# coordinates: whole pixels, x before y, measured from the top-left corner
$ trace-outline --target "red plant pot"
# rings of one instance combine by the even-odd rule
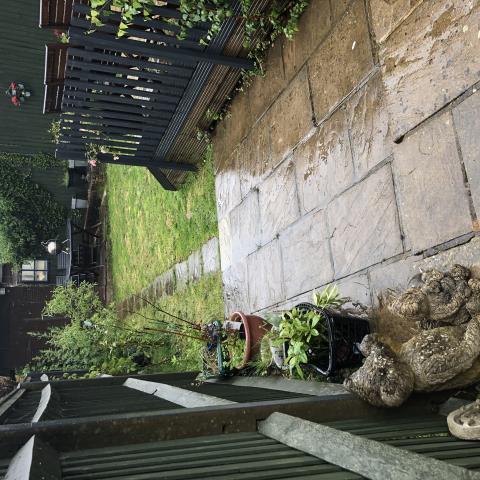
[[[260,353],[260,346],[261,340],[266,333],[271,329],[271,325],[266,322],[263,318],[255,315],[246,315],[242,312],[238,311],[231,314],[230,321],[237,322],[242,322],[244,326],[245,338],[245,349],[243,359],[241,365],[235,367],[239,369],[246,367],[254,356]]]

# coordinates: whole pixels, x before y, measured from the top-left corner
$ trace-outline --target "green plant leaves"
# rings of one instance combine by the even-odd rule
[[[326,328],[319,313],[293,308],[292,310],[285,312],[279,326],[279,338],[274,342],[288,342],[287,364],[289,365],[291,372],[294,372],[303,379],[302,365],[308,363],[308,358],[307,353],[313,340],[318,338],[326,342],[326,337],[324,334]]]
[[[24,261],[29,260],[42,253],[43,249],[41,242],[56,236],[65,224],[67,213],[51,193],[32,180],[32,174],[33,168],[46,168],[53,166],[66,166],[47,156],[29,157],[23,157],[18,155],[2,154],[0,158],[0,262],[19,265]]]
[[[83,282],[78,287],[71,283],[64,287],[58,287],[54,290],[52,298],[46,305],[43,314],[47,316],[63,316],[69,318],[70,322],[62,327],[54,327],[45,333],[32,335],[46,339],[47,348],[41,351],[39,355],[35,360],[38,367],[49,369],[81,369],[90,371],[89,376],[97,376],[101,373],[107,373],[113,375],[125,374],[137,371],[139,367],[134,360],[135,355],[140,352],[148,352],[150,339],[145,335],[138,335],[135,330],[123,327],[118,321],[114,305],[105,307],[95,291],[95,285]]]
[[[340,296],[337,285],[328,286],[320,292],[313,292],[313,303],[317,306],[321,308],[327,308],[329,307],[334,308],[339,307],[345,303],[348,299]]]
[[[308,0],[291,0],[279,10],[277,1],[272,3],[264,12],[252,7],[252,0],[240,0],[241,14],[238,19],[244,21],[244,46],[254,50],[253,56],[257,57],[271,45],[278,35],[282,33],[290,40],[297,31],[299,18],[309,4]],[[181,18],[166,18],[165,20],[180,28],[177,37],[185,40],[191,28],[208,26],[208,30],[198,42],[202,45],[207,45],[219,32],[224,22],[235,15],[231,0],[180,0],[179,9],[181,13]],[[117,31],[117,38],[126,35],[126,31],[136,15],[141,15],[146,19],[150,19],[152,15],[152,7],[156,6],[155,0],[90,0],[90,14],[89,18],[93,26],[98,28],[104,25],[106,18],[113,12],[120,12],[121,22]]]

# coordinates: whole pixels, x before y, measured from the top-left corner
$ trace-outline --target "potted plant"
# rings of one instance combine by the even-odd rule
[[[308,353],[313,345],[321,345],[326,344],[327,340],[325,336],[325,331],[321,322],[321,317],[316,311],[299,308],[295,308],[284,313],[280,325],[278,340],[273,343],[278,346],[282,346],[285,350],[285,345],[288,345],[286,349],[287,351],[286,362],[291,372],[295,372],[300,378],[304,378],[303,370],[303,366],[309,363]]]
[[[255,315],[247,315],[242,312],[239,311],[232,313],[228,321],[224,322],[224,328],[226,336],[226,343],[230,365],[232,368],[241,369],[247,367],[251,360],[260,354],[261,341],[265,334],[270,331],[271,325],[262,318]]]
[[[334,373],[336,369],[357,366],[361,361],[362,357],[356,346],[370,330],[368,321],[362,318],[350,315],[338,308],[347,300],[340,297],[337,286],[327,288],[320,293],[314,292],[313,299],[314,303],[302,303],[283,314],[279,324],[279,337],[275,344],[286,344],[286,363],[291,373],[297,374],[300,378],[304,378],[304,369],[308,368],[326,376]]]

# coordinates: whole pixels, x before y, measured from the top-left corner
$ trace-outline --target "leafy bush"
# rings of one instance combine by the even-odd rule
[[[43,313],[44,316],[61,316],[69,318],[74,323],[81,323],[89,319],[95,314],[99,312],[103,309],[103,305],[92,284],[83,281],[79,286],[71,283],[64,287],[57,287],[53,292],[52,297],[48,303],[44,306]]]
[[[65,161],[57,159],[52,155],[46,154],[41,152],[34,155],[27,156],[19,154],[0,152],[0,165],[4,163],[6,167],[14,167],[23,171],[29,171],[33,168],[45,169],[50,168],[64,168],[66,165]]]
[[[60,286],[55,289],[52,298],[46,305],[43,312],[45,316],[66,316],[70,321],[67,325],[60,327],[53,327],[45,333],[31,333],[31,335],[45,340],[47,346],[34,360],[34,368],[50,370],[56,369],[63,370],[82,369],[90,371],[93,376],[101,373],[114,374],[126,374],[138,371],[141,366],[140,357],[147,358],[152,354],[153,343],[149,335],[143,335],[140,331],[121,325],[117,318],[116,312],[113,306],[104,306],[95,291],[95,285],[83,282],[78,287],[70,283],[66,287]]]
[[[32,167],[39,167],[44,168],[58,164],[48,156],[27,157],[1,154],[0,159],[0,262],[17,265],[38,255],[42,252],[41,242],[56,236],[65,223],[66,213],[65,209],[55,200],[54,196],[31,179]]]

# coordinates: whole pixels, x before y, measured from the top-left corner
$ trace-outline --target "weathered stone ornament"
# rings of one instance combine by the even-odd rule
[[[480,440],[480,400],[476,400],[475,402],[463,406],[458,409],[453,411],[448,415],[447,420],[448,427],[451,434],[458,438],[466,440]]]
[[[459,325],[469,321],[470,315],[466,308],[466,302],[472,294],[468,281],[470,277],[470,269],[460,265],[454,265],[450,271],[445,273],[435,270],[431,270],[423,273],[421,286],[411,288],[394,298],[391,302],[389,309],[398,316],[415,320],[425,329],[449,325]]]
[[[398,406],[406,400],[412,391],[432,391],[466,386],[479,381],[480,339],[480,279],[470,278],[470,270],[460,265],[455,265],[447,274],[434,270],[426,272],[422,275],[422,284],[407,290],[403,293],[392,298],[388,309],[398,317],[417,322],[422,329],[408,340],[393,350],[388,338],[380,338],[376,333],[365,337],[360,347],[366,359],[362,367],[347,379],[344,383],[347,389],[357,394],[363,399],[375,406]]]
[[[472,365],[474,361],[480,354],[480,316],[476,316],[465,326],[440,327],[422,332],[403,344],[399,353],[399,359],[410,367],[414,375],[415,381],[415,390],[422,391],[430,391],[434,387],[445,383],[459,374],[468,370]]]
[[[378,341],[375,333],[366,336],[359,347],[366,359],[362,367],[345,380],[344,385],[347,389],[369,403],[375,406],[398,407],[413,393],[414,379],[413,373],[409,367],[400,361],[390,347]]]

